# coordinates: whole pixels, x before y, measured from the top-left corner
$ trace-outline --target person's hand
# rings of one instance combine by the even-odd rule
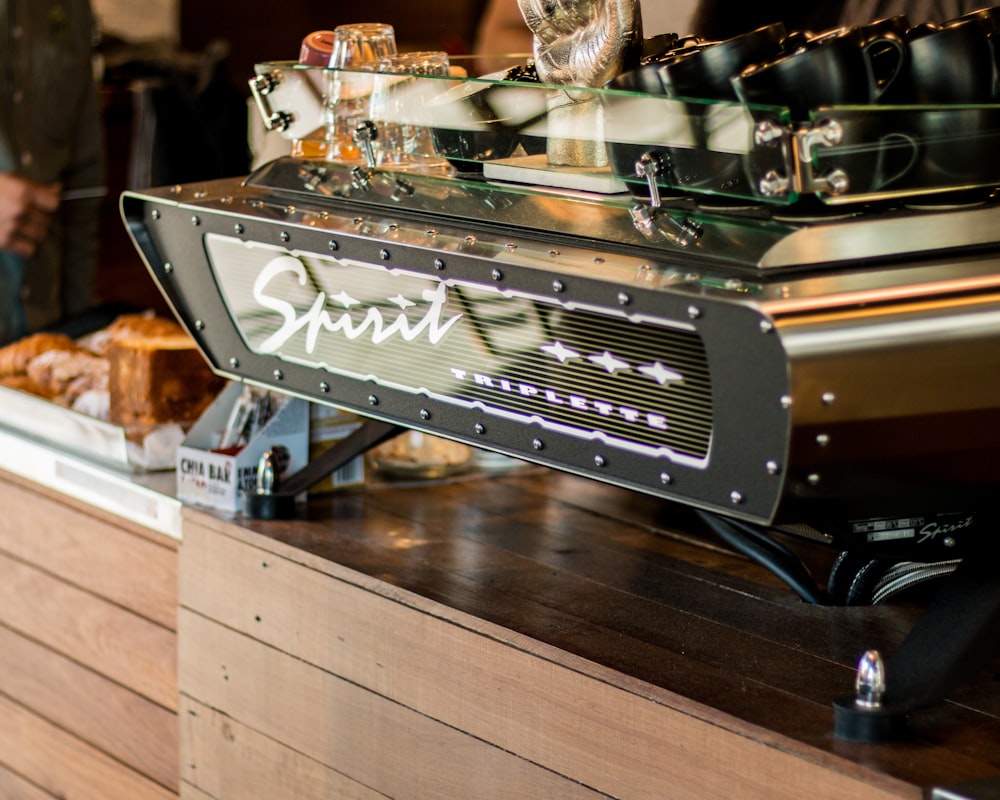
[[[535,37],[534,52],[537,73],[542,82],[563,85],[598,87],[621,73],[628,51],[642,41],[641,20],[638,0],[517,0],[522,16]]]
[[[60,186],[56,184],[45,185],[8,173],[0,173],[0,250],[26,257],[31,256],[47,235],[53,216],[60,204]]]

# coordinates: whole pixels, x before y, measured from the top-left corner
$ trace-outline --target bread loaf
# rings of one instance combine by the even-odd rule
[[[111,423],[125,427],[161,424],[165,422],[188,422],[196,420],[214,398],[223,385],[223,380],[211,372],[193,341],[187,334],[125,338],[114,341],[108,351],[109,371],[109,415]]]
[[[27,365],[35,358],[43,353],[54,350],[81,352],[85,349],[70,337],[63,334],[42,332],[27,336],[0,349],[0,377],[26,374]]]

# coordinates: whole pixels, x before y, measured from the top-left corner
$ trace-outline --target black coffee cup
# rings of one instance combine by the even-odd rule
[[[669,97],[700,98],[714,100],[738,100],[730,80],[749,66],[774,59],[781,54],[783,41],[787,34],[784,25],[778,22],[689,53],[682,53],[659,64],[658,73],[665,94]]]
[[[750,67],[732,79],[733,87],[739,100],[749,105],[779,106],[788,108],[795,121],[807,120],[812,110],[829,106],[865,105],[878,102],[885,91],[893,85],[907,62],[906,45],[891,33],[869,37],[861,27],[835,30],[807,40],[798,48],[774,60]],[[887,68],[885,61],[888,53],[896,55],[891,69]],[[873,60],[877,53],[883,63],[877,71]]]
[[[773,108],[787,108],[794,122],[810,122],[819,127],[826,121],[824,111],[832,107],[866,107],[879,101],[906,65],[906,45],[891,31],[849,28],[832,31],[808,39],[781,58],[747,69],[732,80],[739,100],[751,106],[751,112],[761,123],[778,122]],[[817,141],[811,154],[806,155],[816,176],[824,175],[832,179],[827,191],[860,195],[888,192],[912,169],[917,157],[915,139],[907,133],[898,134],[886,116],[857,111],[836,115],[833,124],[839,126],[840,138],[832,148],[824,140]],[[750,184],[766,195],[761,184],[769,173],[788,175],[787,154],[780,148],[760,146],[749,153],[744,163]]]
[[[742,125],[742,111],[722,106],[738,101],[731,82],[732,77],[750,65],[775,58],[782,52],[782,44],[787,34],[784,24],[777,22],[722,41],[676,52],[658,65],[658,73],[663,93],[669,98],[688,98],[686,109],[694,138],[692,148],[670,148],[668,164],[671,185],[692,192],[748,197],[753,193],[746,184],[742,153],[729,151],[717,143],[740,136],[737,127]]]
[[[996,34],[989,31],[982,17],[966,17],[941,25],[927,23],[911,29],[907,36],[909,56],[908,63],[900,82],[904,89],[902,103],[937,106],[992,103],[997,97],[997,69],[995,60],[993,39]]]

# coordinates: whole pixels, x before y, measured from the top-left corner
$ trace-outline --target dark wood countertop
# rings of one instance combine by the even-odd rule
[[[521,472],[428,485],[376,485],[311,499],[292,521],[233,520],[247,531],[328,560],[450,608],[459,610],[669,692],[700,718],[837,770],[858,770],[900,796],[920,797],[938,786],[1000,777],[1000,663],[959,687],[945,703],[912,715],[913,738],[902,742],[870,744],[847,743],[833,737],[833,700],[852,691],[856,659],[870,647],[891,653],[924,610],[926,597],[918,593],[878,607],[835,608],[807,604],[765,569],[731,553],[708,534],[697,531],[691,512],[650,497],[532,467]],[[793,545],[822,581],[836,553],[806,541]]]

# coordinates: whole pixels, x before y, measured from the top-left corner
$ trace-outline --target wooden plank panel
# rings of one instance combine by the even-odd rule
[[[179,753],[177,714],[162,707],[33,641],[0,625],[0,688],[7,696],[67,731],[174,791],[179,789],[178,763]]]
[[[12,771],[57,797],[78,800],[169,800],[177,795],[118,762],[6,698],[0,694],[0,760]]]
[[[181,697],[180,715],[186,760],[182,770],[186,786],[191,786],[204,797],[239,800],[254,798],[294,798],[298,800],[325,800],[336,797],[340,800],[385,800],[385,796],[302,754],[241,724],[236,720],[209,708],[190,698]],[[181,795],[188,797],[185,788]]]
[[[0,796],[5,800],[56,800],[53,796],[30,783],[6,769],[0,763]]]
[[[408,605],[411,599],[378,597],[373,591],[330,577],[190,525],[185,530],[184,575],[191,578],[192,603],[237,629],[242,628],[323,668],[564,775],[611,794],[684,794],[677,774],[685,767],[692,776],[708,770],[739,784],[742,770],[753,764],[751,783],[764,793],[771,793],[778,777],[795,762],[791,755],[767,747],[765,731],[749,728],[741,733],[763,741],[724,741],[724,726],[735,722],[653,686],[632,681],[529,640],[468,619],[440,620],[441,609],[426,614]],[[849,774],[829,781],[821,764],[805,763],[793,770],[795,780],[785,781],[791,796],[822,783],[833,797],[880,778],[845,763],[840,768]],[[700,752],[666,745],[715,732],[720,741]],[[196,579],[199,556],[209,552],[206,563],[215,564],[214,583]],[[873,795],[916,790],[888,780]],[[715,749],[725,746],[735,757],[720,767]],[[234,591],[236,585],[258,587],[260,598]],[[775,702],[788,702],[791,714],[800,711],[803,704],[775,695]],[[702,778],[686,788],[697,798]],[[188,604],[189,592],[182,590],[182,601]],[[822,753],[808,756],[823,761]]]
[[[174,633],[108,601],[76,588],[21,562],[0,554],[0,622],[173,711],[177,708],[176,637]]]
[[[219,800],[219,798],[214,797],[206,793],[197,787],[187,782],[182,783],[180,798],[182,800]]]
[[[20,485],[0,482],[0,505],[6,512],[0,519],[0,550],[44,569],[75,585],[114,602],[171,629],[176,628],[176,546],[165,536],[160,544]]]
[[[516,601],[510,594],[494,591],[505,576],[491,573],[490,580],[469,587],[482,606],[516,606],[515,616],[559,628],[562,639],[577,635],[593,649],[605,641],[634,672],[655,671],[665,684],[682,676],[686,696],[599,667],[467,615],[449,613],[444,608],[319,558],[312,567],[301,566],[192,521],[184,529],[182,601],[207,615],[328,670],[547,767],[613,794],[623,785],[647,788],[648,775],[659,770],[664,758],[655,728],[640,736],[623,723],[605,722],[578,707],[575,699],[589,688],[582,680],[569,700],[559,694],[559,686],[577,679],[543,671],[525,680],[538,661],[519,652],[530,651],[677,710],[679,727],[696,718],[799,754],[818,768],[840,760],[689,700],[692,687],[707,698],[718,694],[716,706],[730,705],[770,716],[780,707],[787,726],[825,743],[832,713],[828,705],[764,685],[742,668],[748,660],[761,661],[762,650],[779,646],[763,639],[755,652],[730,648],[737,637],[702,621],[700,628],[664,607],[652,627],[677,631],[676,652],[610,628],[602,629],[558,610]],[[835,665],[792,650],[779,662],[807,682]],[[622,767],[613,786],[604,785],[601,759],[579,759],[580,750],[604,754]],[[880,782],[884,777],[845,761],[838,768],[856,782]],[[602,605],[601,586],[589,585],[585,592],[597,598],[575,597],[576,604]],[[954,764],[950,754],[930,750],[924,755],[929,765]],[[882,786],[887,791],[914,791],[889,778]],[[518,693],[523,709],[511,716],[509,698]],[[537,736],[565,718],[558,735]],[[549,587],[561,578],[550,574],[537,577]],[[256,586],[256,593],[236,592],[235,586]],[[386,554],[383,567],[390,571],[394,561]],[[423,550],[419,549],[421,563],[433,561]],[[443,576],[453,590],[459,578]],[[650,631],[650,642],[668,635]],[[617,613],[618,628],[630,624]],[[979,763],[966,767],[976,775]]]
[[[179,614],[181,692],[232,717],[251,728],[392,798],[495,796],[501,786],[509,797],[540,797],[557,800],[606,796],[306,663],[182,608]]]

